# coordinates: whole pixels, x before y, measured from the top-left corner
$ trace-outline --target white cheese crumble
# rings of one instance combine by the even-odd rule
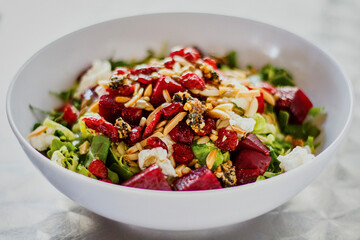
[[[167,156],[168,158],[173,155],[174,149],[173,151],[173,147],[172,147],[175,142],[171,139],[170,135],[166,135],[165,137],[161,138],[160,138],[166,145],[168,149],[168,153]]]
[[[157,147],[157,148],[141,150],[138,156],[138,161],[140,169],[144,170],[144,169],[152,164],[156,164],[161,168],[164,175],[172,177],[176,177],[177,175],[174,168],[171,163],[169,159],[167,157],[167,151],[160,147]]]
[[[231,126],[232,125],[233,125],[237,126],[247,132],[252,132],[254,129],[254,125],[255,127],[256,122],[254,119],[250,118],[244,118],[231,111],[226,112],[229,114],[230,118],[229,122]]]
[[[81,78],[79,86],[77,89],[76,93],[73,95],[76,97],[80,97],[83,92],[88,89],[96,85],[100,81],[109,79],[111,75],[111,66],[109,62],[110,61],[104,61],[96,60],[92,65],[92,66]]]
[[[50,128],[47,128],[45,132],[44,132],[39,135],[29,138],[30,143],[33,147],[39,151],[43,151],[49,148],[54,138],[59,138],[53,135],[55,131],[55,130],[49,127]]]
[[[307,146],[303,147],[297,146],[289,153],[283,156],[278,156],[278,160],[281,162],[279,167],[285,171],[288,171],[293,169],[305,163],[310,161],[315,157],[311,152],[310,148]]]

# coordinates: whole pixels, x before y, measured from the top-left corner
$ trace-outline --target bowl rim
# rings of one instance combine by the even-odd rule
[[[230,15],[209,13],[191,12],[160,12],[158,13],[153,13],[134,15],[112,19],[93,24],[87,26],[68,33],[52,41],[39,49],[29,58],[22,65],[17,71],[12,79],[7,91],[6,102],[6,110],[8,121],[12,130],[23,148],[31,152],[38,161],[44,161],[47,167],[53,168],[54,171],[63,171],[63,174],[74,179],[92,184],[98,184],[97,186],[113,191],[119,191],[132,194],[152,196],[165,196],[175,198],[180,196],[185,197],[194,197],[200,195],[206,197],[218,193],[241,192],[267,185],[277,181],[282,181],[281,179],[290,177],[300,171],[304,171],[312,166],[312,162],[319,158],[331,149],[336,147],[344,137],[350,126],[352,119],[354,108],[354,95],[351,81],[341,65],[331,54],[312,42],[301,36],[281,27],[256,20]],[[343,77],[345,83],[348,90],[348,95],[350,104],[349,111],[346,121],[339,135],[325,148],[315,156],[314,160],[289,171],[263,181],[227,188],[198,191],[163,191],[137,188],[133,188],[115,184],[110,184],[90,178],[64,168],[54,163],[31,146],[29,142],[20,133],[15,124],[11,111],[11,100],[14,90],[14,86],[22,72],[35,58],[54,44],[72,36],[99,26],[104,25],[125,19],[135,19],[140,17],[163,16],[168,16],[171,15],[198,15],[234,19],[254,24],[261,25],[271,30],[279,31],[297,38],[301,41],[319,52],[333,64],[338,67],[339,72]]]

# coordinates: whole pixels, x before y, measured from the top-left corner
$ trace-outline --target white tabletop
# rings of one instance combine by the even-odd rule
[[[0,239],[71,239],[75,238],[100,239],[287,239],[360,239],[360,162],[359,157],[360,110],[355,103],[355,117],[349,134],[336,155],[317,180],[290,201],[269,213],[249,221],[231,226],[203,231],[181,232],[167,232],[144,229],[115,222],[97,215],[83,208],[60,193],[46,181],[25,156],[8,125],[5,112],[5,99],[8,85],[19,67],[33,54],[48,43],[70,32],[89,25],[118,17],[157,12],[204,12],[224,14],[249,18],[276,25],[296,33],[319,45],[335,57],[351,78],[356,96],[360,94],[360,0],[309,0],[299,1],[291,0],[255,1],[251,0],[239,1],[212,1],[208,0],[175,2],[154,0],[150,1],[92,1],[88,0],[70,1],[61,1],[35,0],[31,1],[9,0],[0,0],[0,81],[2,86],[0,90],[0,124],[1,128],[0,149]]]

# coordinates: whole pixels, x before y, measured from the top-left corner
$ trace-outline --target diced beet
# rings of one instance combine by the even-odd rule
[[[169,78],[165,77],[161,77],[157,82],[154,88],[150,101],[154,106],[158,106],[162,103],[166,101],[165,100],[163,96],[163,90],[167,89],[171,97],[176,93],[179,92],[185,91],[185,87],[184,89],[180,84]]]
[[[183,110],[183,104],[179,102],[175,102],[173,103],[172,103],[168,106],[165,107],[161,109],[162,117],[163,115],[164,119],[171,119],[178,113]]]
[[[258,98],[257,96],[258,106],[257,112],[261,114],[264,112],[265,105],[264,100],[263,93],[260,93],[260,95]]]
[[[276,110],[278,111],[283,110],[289,112],[290,116],[290,122],[297,124],[302,124],[313,104],[300,88],[293,87],[282,87],[278,88],[277,95],[279,98],[276,103]]]
[[[271,160],[271,157],[256,151],[246,149],[241,151],[240,151],[238,155],[236,156],[235,165],[236,171],[238,171],[241,169],[259,169],[260,173],[260,175],[264,174]]]
[[[236,148],[238,144],[238,140],[237,133],[233,131],[229,130],[226,130],[226,128],[221,128],[218,133],[218,137],[214,144],[219,148],[224,151],[234,151]]]
[[[125,186],[137,188],[147,189],[158,190],[164,190],[171,191],[171,188],[166,179],[161,169],[158,165],[154,164],[147,168],[143,171],[133,176],[129,179],[125,181],[122,185]]]
[[[172,69],[174,64],[175,64],[175,61],[171,58],[167,58],[164,63],[165,68],[170,69]]]
[[[97,177],[104,179],[106,179],[108,176],[108,172],[107,167],[106,167],[104,162],[98,159],[94,159],[90,164],[88,168],[88,169],[91,173]]]
[[[206,118],[205,119],[205,124],[204,128],[200,131],[196,133],[195,134],[199,136],[203,136],[208,135],[213,131],[211,130],[215,130],[216,128],[216,124],[214,119],[208,117]]]
[[[174,186],[175,186],[177,190],[182,191],[205,190],[216,189],[218,189],[222,188],[220,183],[214,174],[205,166],[204,166],[190,172],[190,173],[178,179],[174,182]]]
[[[184,164],[189,164],[195,157],[192,151],[192,148],[188,145],[179,143],[175,143],[172,147],[173,147],[173,156],[176,163],[177,164],[179,165]]]
[[[124,121],[130,124],[134,125],[138,125],[142,117],[142,109],[135,108],[131,107],[127,108],[123,108],[121,115]]]
[[[162,115],[161,111],[157,111],[159,112],[155,113],[153,120],[147,125],[144,131],[143,138],[146,138],[150,136],[154,131],[156,126],[160,120],[161,119],[161,115]]]
[[[241,185],[249,183],[255,182],[257,178],[260,174],[260,170],[258,169],[240,169],[236,171],[237,185]]]
[[[114,183],[109,179],[98,179],[101,181],[109,183]]]
[[[124,105],[125,104],[116,102],[115,97],[116,96],[110,95],[104,95],[100,97],[99,106],[99,112],[100,116],[104,117],[105,119],[106,120],[112,123],[114,123],[117,118],[121,116],[122,109],[124,108]]]
[[[63,118],[67,123],[68,125],[72,125],[77,121],[79,114],[78,110],[73,106],[71,104],[67,103],[64,108],[63,112],[64,112]]]
[[[172,129],[169,133],[169,134],[172,139],[173,140],[178,143],[188,144],[190,145],[193,141],[194,136],[191,128],[184,122],[180,122],[179,124]]]
[[[132,86],[126,85],[123,86],[118,88],[119,89],[118,92],[119,90],[119,95],[124,96],[129,96],[133,94],[135,90],[135,85],[130,85]]]
[[[183,74],[179,80],[179,83],[184,87],[190,89],[194,89],[203,90],[205,87],[205,81],[195,73],[190,73]]]
[[[250,133],[248,134],[247,134],[246,138],[239,142],[237,149],[237,150],[241,150],[246,149],[253,150],[262,153],[266,155],[269,155],[270,151],[261,141],[254,133]]]
[[[151,148],[155,148],[160,147],[164,149],[168,152],[168,150],[167,146],[160,138],[156,137],[151,137],[149,138],[148,138],[146,142],[149,147]]]

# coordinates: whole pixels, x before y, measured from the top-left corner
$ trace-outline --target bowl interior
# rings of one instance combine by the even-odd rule
[[[30,144],[25,139],[35,122],[39,121],[29,109],[29,104],[49,111],[61,103],[55,98],[49,95],[49,91],[58,91],[66,90],[73,85],[78,74],[92,63],[93,59],[106,59],[113,58],[129,59],[143,57],[149,48],[159,51],[165,42],[170,47],[178,45],[194,45],[208,53],[223,54],[230,50],[236,50],[238,54],[238,61],[242,67],[250,64],[258,68],[270,62],[291,72],[298,86],[302,88],[316,106],[326,107],[327,119],[323,124],[322,149],[324,151],[343,134],[344,126],[348,125],[352,109],[352,93],[349,82],[337,64],[316,46],[297,36],[286,31],[264,24],[244,19],[210,14],[172,13],[174,14],[155,14],[119,19],[95,25],[70,34],[46,46],[25,63],[13,80],[8,93],[7,111],[11,126],[25,149],[34,161],[45,161],[40,155],[31,150]],[[251,218],[270,210],[284,202],[308,184],[320,171],[307,171],[307,179],[299,183],[299,176],[305,172],[298,171],[278,177],[283,181],[294,181],[293,190],[281,193],[273,203],[254,210],[243,208],[243,215],[230,219],[228,215],[218,217],[221,224],[210,218],[200,220],[195,217],[191,226],[188,220],[176,226],[169,222],[160,218],[153,222],[143,223],[135,216],[128,216],[127,220],[122,219],[116,211],[103,209],[97,210],[75,190],[71,191],[51,174],[56,172],[56,176],[67,176],[77,181],[81,176],[72,176],[67,170],[60,168],[49,170],[47,178],[68,196],[102,215],[119,220],[148,227],[176,229],[193,229],[217,226]],[[274,191],[269,187],[272,183],[274,188],[282,191],[282,187],[287,185],[273,180],[223,191],[224,196],[230,196],[231,192],[242,194],[244,201],[252,202],[266,191]],[[109,198],[105,198],[106,193],[112,196],[118,194],[120,200],[125,188],[119,186],[115,194],[112,188],[103,188],[103,184],[87,180],[70,183],[75,186],[80,183],[83,188],[89,183],[100,191],[104,189],[102,201],[113,201]],[[147,191],[126,190],[129,197],[133,193],[139,196]],[[170,193],[162,193],[156,196],[175,196]],[[206,193],[190,193],[200,198]],[[255,188],[262,188],[263,192],[259,195]],[[157,203],[167,204],[157,197]],[[176,195],[173,200],[186,195]],[[152,210],[146,209],[150,216]],[[156,195],[146,194],[150,198]],[[183,202],[188,200],[181,198]],[[117,201],[121,201],[113,197]]]

